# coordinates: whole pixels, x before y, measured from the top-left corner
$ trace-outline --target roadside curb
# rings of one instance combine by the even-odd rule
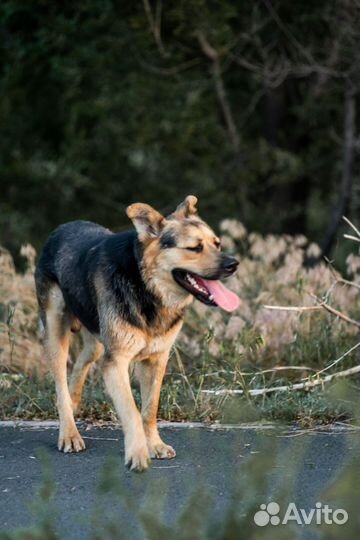
[[[171,422],[162,420],[158,422],[159,429],[198,429],[214,431],[242,430],[267,431],[277,430],[277,431],[300,434],[316,432],[337,433],[341,431],[356,431],[360,430],[360,426],[337,422],[332,424],[315,426],[311,428],[304,428],[294,425],[286,425],[267,422],[235,424],[229,424],[193,422]],[[0,428],[19,428],[32,430],[33,429],[59,429],[59,422],[55,420],[34,421],[28,420],[6,420],[0,422]],[[113,430],[121,429],[121,425],[111,422],[92,422],[80,421],[76,424],[81,428],[85,429],[100,428],[115,429]]]

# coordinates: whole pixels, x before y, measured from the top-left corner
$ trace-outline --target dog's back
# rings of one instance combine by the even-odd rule
[[[106,238],[114,233],[101,226],[91,222],[79,220],[60,225],[49,237],[43,249],[38,262],[36,272],[45,274],[51,279],[61,284],[63,276],[70,271],[74,272],[86,255],[89,250],[94,248]]]
[[[97,317],[91,282],[88,276],[96,271],[97,253],[105,240],[114,235],[111,231],[97,224],[85,221],[74,221],[60,226],[52,233],[44,247],[37,264],[35,275],[35,280],[41,319],[45,326],[44,312],[48,303],[48,296],[54,284],[58,285],[64,297],[69,314],[79,317],[80,313],[90,331],[97,331]]]
[[[137,236],[135,230],[115,234],[103,227],[93,223],[84,221],[75,221],[60,226],[50,236],[41,254],[36,269],[35,280],[41,319],[46,326],[45,316],[50,292],[54,284],[59,287],[65,302],[65,308],[69,316],[82,324],[93,334],[99,334],[99,316],[98,309],[100,292],[96,290],[96,280],[101,281],[102,294],[110,294],[122,318],[137,326],[142,326],[142,314],[151,317],[154,310],[154,297],[147,289],[140,273],[137,252]]]

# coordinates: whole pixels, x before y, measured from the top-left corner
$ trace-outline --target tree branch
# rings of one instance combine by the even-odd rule
[[[162,57],[168,56],[163,44],[161,36],[161,20],[162,4],[161,0],[158,0],[156,7],[156,17],[154,18],[149,1],[150,0],[143,0],[144,9],[146,14],[151,31],[154,37],[155,42]]]
[[[240,145],[240,136],[236,126],[230,104],[228,100],[227,94],[223,79],[220,60],[218,51],[211,45],[205,36],[201,31],[197,31],[196,34],[200,47],[203,53],[212,63],[212,73],[217,96],[228,132],[235,152],[238,153]]]
[[[264,305],[263,307],[269,310],[292,311],[299,312],[310,311],[314,311],[324,309],[339,318],[355,326],[360,329],[360,322],[356,321],[345,314],[337,310],[325,302],[320,300],[316,295],[310,293],[311,295],[318,304],[314,306],[284,306]]]

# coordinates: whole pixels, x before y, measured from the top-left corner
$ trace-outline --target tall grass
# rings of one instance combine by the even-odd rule
[[[246,405],[245,418],[293,420],[308,423],[350,418],[352,414],[351,403],[329,399],[327,389],[319,388],[306,392],[255,398],[250,396],[247,390],[291,383],[302,379],[327,366],[357,342],[359,329],[323,310],[302,313],[266,310],[263,304],[302,306],[314,304],[313,294],[328,301],[333,307],[360,321],[360,256],[354,252],[346,258],[347,276],[357,287],[338,281],[339,275],[329,263],[324,262],[308,267],[306,262],[319,255],[319,247],[302,236],[262,236],[248,232],[240,222],[226,219],[220,225],[224,249],[238,257],[240,262],[238,273],[227,281],[228,287],[239,294],[242,304],[237,312],[230,315],[196,302],[188,312],[185,324],[172,354],[162,392],[160,416],[169,420],[239,420],[228,414],[231,396],[213,397],[203,393],[203,389],[243,389],[246,395],[235,399]],[[0,249],[0,417],[5,418],[43,418],[55,416],[53,387],[44,358],[38,325],[33,276],[35,253],[29,244],[21,249],[28,267],[24,273],[17,272],[11,255],[4,249]],[[93,366],[85,390],[82,418],[114,420],[112,408],[104,393],[98,368]],[[333,369],[345,369],[359,362],[359,352],[355,351]],[[69,360],[70,369],[79,347],[79,338],[75,337]],[[134,392],[139,395],[135,381]],[[349,384],[357,384],[355,377]]]

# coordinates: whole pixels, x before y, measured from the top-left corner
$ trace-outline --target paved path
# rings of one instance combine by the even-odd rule
[[[321,493],[325,486],[339,475],[347,461],[359,451],[360,431],[349,432],[338,429],[332,431],[305,433],[292,431],[279,433],[271,429],[235,429],[215,430],[203,428],[183,429],[168,427],[162,429],[162,438],[177,449],[177,459],[168,461],[153,461],[153,468],[144,474],[130,473],[123,468],[123,437],[121,431],[113,427],[97,428],[83,426],[80,430],[87,444],[87,451],[80,454],[64,455],[56,450],[57,429],[42,426],[32,427],[25,424],[21,427],[0,427],[0,531],[34,524],[35,520],[30,508],[42,479],[42,467],[39,449],[45,449],[50,459],[56,488],[54,504],[57,528],[62,540],[87,540],[92,529],[91,518],[96,513],[108,524],[114,516],[123,523],[126,539],[133,540],[145,538],[133,507],[157,507],[165,523],[173,524],[185,506],[190,495],[201,485],[212,500],[209,519],[219,524],[229,505],[236,485],[242,482],[242,489],[252,489],[245,478],[252,466],[248,459],[258,460],[255,470],[261,471],[261,466],[271,455],[271,449],[276,449],[276,457],[259,476],[266,477],[266,482],[260,483],[255,494],[257,507],[275,496],[273,491],[281,481],[285,487],[285,496],[292,497],[297,505],[309,509],[322,500]],[[126,504],[121,498],[116,500],[108,495],[99,495],[96,488],[99,483],[99,472],[109,460],[109,455],[113,455],[110,476],[121,478],[117,485],[131,496],[132,503]],[[308,539],[318,537],[307,527],[300,527],[301,537]],[[293,495],[286,494],[291,478],[295,478]],[[253,524],[254,509],[248,519]],[[350,515],[352,520],[360,518]]]

